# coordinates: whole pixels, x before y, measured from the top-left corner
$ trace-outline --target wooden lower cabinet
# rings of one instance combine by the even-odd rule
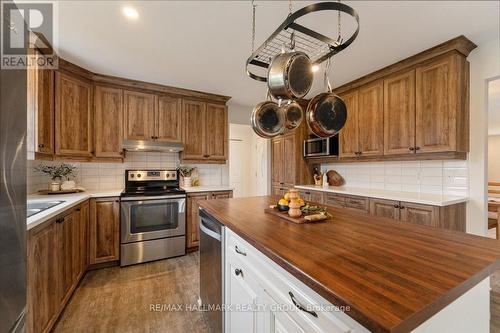
[[[400,219],[399,201],[386,200],[380,199],[370,199],[370,213],[372,216],[385,217],[398,220]]]
[[[58,248],[54,245],[58,244],[58,240],[56,219],[52,219],[44,228],[35,232],[28,231],[27,248],[27,332],[48,332],[56,320],[60,303],[57,289],[59,276],[58,261]]]
[[[64,212],[60,215],[28,231],[27,246],[27,332],[49,332],[81,279],[87,267],[88,201]]]
[[[198,201],[203,200],[221,199],[232,198],[232,191],[215,191],[213,192],[196,192],[187,194],[186,217],[186,248],[190,249],[194,249],[199,246],[199,208]]]
[[[90,204],[89,233],[89,263],[92,265],[115,261],[119,260],[120,232],[120,210],[119,198],[115,197],[103,198],[91,199]]]
[[[388,200],[376,199],[370,199],[370,214],[374,216],[390,218],[404,222],[429,226],[452,230],[461,231],[465,232],[466,222],[466,203],[460,203],[441,207],[436,206]]]
[[[318,203],[323,203],[323,194],[322,192],[314,191],[303,190],[299,190],[300,199],[301,197],[304,201]]]

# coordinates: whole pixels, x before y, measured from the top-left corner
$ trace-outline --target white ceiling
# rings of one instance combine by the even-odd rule
[[[232,96],[231,103],[248,106],[253,106],[265,97],[265,84],[246,77],[244,65],[251,49],[251,6],[249,1],[61,1],[59,5],[59,42],[55,43],[61,56],[95,72]],[[462,34],[477,44],[498,38],[499,14],[499,1],[346,1],[360,15],[360,32],[356,41],[333,59],[332,79],[334,86],[344,83]],[[287,17],[288,1],[257,1],[257,46]],[[305,23],[326,33],[336,35],[336,15],[317,14]],[[135,21],[127,20],[120,9],[126,5],[136,8],[141,16]],[[294,1],[293,5],[295,10],[312,2]],[[322,80],[318,78],[312,92],[318,92],[322,87]],[[349,30],[353,26],[346,23],[343,30]]]

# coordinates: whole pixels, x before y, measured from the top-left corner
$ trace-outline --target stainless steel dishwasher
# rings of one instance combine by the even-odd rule
[[[202,209],[199,210],[200,218],[200,248],[200,303],[207,309],[204,313],[206,318],[206,322],[212,333],[219,333],[224,331],[224,312],[221,308],[223,304],[224,296],[224,269],[225,265],[224,256],[224,226]]]

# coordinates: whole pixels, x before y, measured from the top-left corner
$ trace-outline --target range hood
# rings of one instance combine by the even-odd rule
[[[184,148],[183,144],[178,142],[158,141],[129,140],[123,140],[123,146],[124,150],[129,151],[136,151],[159,152],[181,152]]]

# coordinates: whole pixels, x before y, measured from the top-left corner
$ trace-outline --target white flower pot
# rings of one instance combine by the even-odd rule
[[[61,190],[61,183],[56,181],[52,181],[54,182],[49,183],[49,190],[53,192],[56,192]]]
[[[192,185],[192,181],[191,177],[183,177],[183,186],[186,187],[191,187]]]
[[[61,189],[64,190],[71,190],[75,188],[76,186],[75,181],[71,180],[65,180],[61,185]]]

